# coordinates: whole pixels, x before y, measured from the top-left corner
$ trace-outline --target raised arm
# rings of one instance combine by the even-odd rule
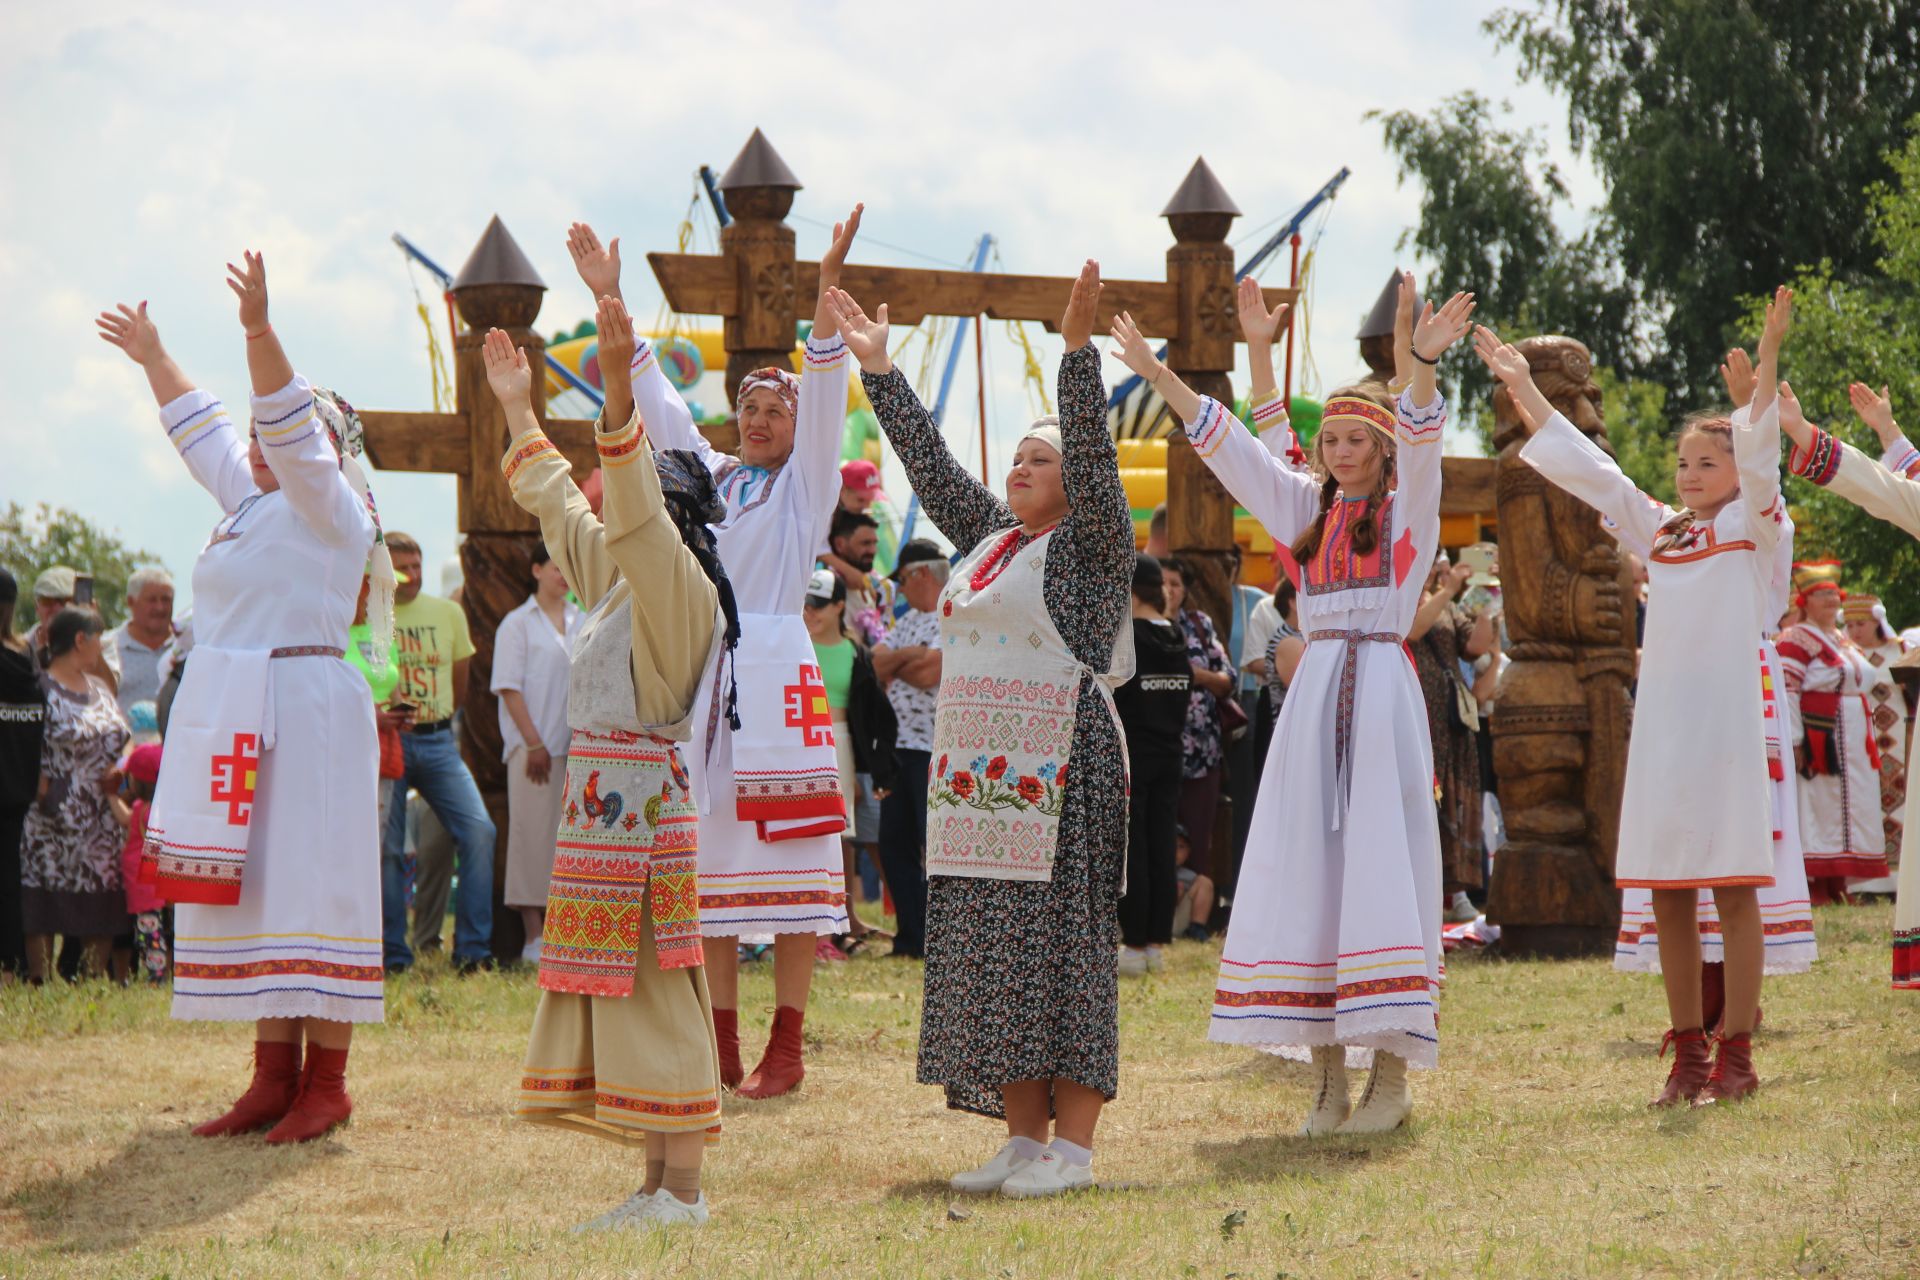
[[[1286,322],[1290,309],[1285,303],[1268,311],[1259,282],[1249,275],[1238,281],[1237,308],[1240,327],[1248,349],[1250,372],[1250,401],[1258,404],[1272,397],[1277,391],[1273,357],[1273,350],[1279,330]]]
[[[372,515],[343,474],[340,448],[330,437],[310,385],[294,371],[269,321],[267,282],[263,256],[247,250],[241,267],[228,262],[228,284],[239,300],[239,319],[245,333],[252,392],[251,414],[264,461],[302,523],[323,542],[333,546],[370,545],[373,537]]]
[[[100,338],[119,348],[142,369],[160,408],[163,429],[195,479],[228,513],[255,490],[245,441],[235,429],[221,402],[209,393],[196,389],[163,348],[157,329],[143,300],[136,309],[118,303],[116,311],[102,311],[96,321]]]
[[[1778,357],[1791,323],[1792,290],[1780,285],[1766,307],[1761,338],[1758,346],[1753,397],[1749,405],[1752,421],[1760,421],[1772,406],[1778,381]]]
[[[1920,539],[1920,480],[1871,461],[1865,454],[1806,421],[1790,385],[1782,382],[1778,391],[1781,427],[1795,441],[1788,466],[1795,475],[1829,489],[1873,515]],[[1871,391],[1854,384],[1871,397]]]
[[[814,326],[805,345],[789,483],[798,482],[802,488],[802,508],[814,522],[808,533],[808,545],[823,545],[838,501],[840,451],[844,434],[851,367],[847,344],[839,334],[839,322],[828,295],[838,285],[843,264],[859,227],[863,206],[857,204],[845,222],[835,224],[832,241],[820,264],[820,293]]]
[[[1639,490],[1620,470],[1616,462],[1558,413],[1534,383],[1525,356],[1482,324],[1475,329],[1475,351],[1508,392],[1530,437],[1519,456],[1552,482],[1594,508],[1616,527],[1617,536],[1630,548],[1650,548],[1672,511]]]
[[[1128,312],[1116,315],[1110,332],[1117,346],[1113,353],[1154,388],[1181,419],[1190,444],[1225,487],[1280,542],[1291,544],[1319,513],[1320,486],[1312,475],[1272,455],[1224,406],[1191,390],[1180,378],[1157,359]]]
[[[571,467],[541,428],[531,406],[531,370],[525,355],[504,331],[495,328],[487,334],[482,348],[489,384],[506,415],[510,442],[500,465],[515,502],[539,520],[544,544],[576,596],[591,609],[617,581],[617,571],[606,549],[603,525],[571,477]]]
[[[1406,349],[1412,363],[1411,384],[1396,400],[1397,471],[1397,501],[1408,513],[1409,521],[1437,519],[1440,497],[1442,444],[1446,419],[1446,406],[1438,390],[1436,368],[1445,351],[1467,334],[1476,304],[1473,294],[1463,292],[1454,295],[1437,310],[1428,302],[1412,326]],[[1398,315],[1411,315],[1416,292],[1412,273],[1402,274],[1397,301]]]
[[[1881,463],[1895,474],[1911,478],[1920,477],[1920,450],[1916,450],[1897,423],[1892,410],[1888,386],[1884,385],[1877,394],[1866,384],[1857,381],[1849,385],[1849,398],[1856,415],[1876,434],[1882,449]]]
[[[862,381],[879,423],[907,471],[909,482],[936,527],[956,547],[967,552],[990,532],[1017,523],[1008,506],[954,459],[938,428],[904,376],[893,365],[887,349],[888,327],[886,303],[870,319],[850,295],[836,287],[829,294],[839,333],[862,369]]]
[[[1101,356],[1091,339],[1101,286],[1098,262],[1088,259],[1076,280],[1060,326],[1067,349],[1059,367],[1057,388],[1063,452],[1061,477],[1069,507],[1065,522],[1074,533],[1073,544],[1084,572],[1130,582],[1134,564],[1134,533],[1130,506],[1119,474],[1116,448],[1108,425],[1106,389],[1100,371]]]
[[[1781,422],[1792,390],[1783,381],[1774,397],[1768,397],[1764,411],[1756,420],[1746,408],[1736,408],[1732,416],[1731,435],[1740,482],[1740,500],[1747,517],[1750,534],[1761,549],[1769,552],[1782,535],[1784,516],[1780,476]]]

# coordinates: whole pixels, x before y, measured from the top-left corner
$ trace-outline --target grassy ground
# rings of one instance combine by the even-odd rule
[[[248,1071],[248,1028],[170,1022],[161,991],[0,990],[0,1275],[169,1276],[1194,1276],[1920,1276],[1920,1001],[1887,988],[1888,907],[1822,910],[1818,970],[1768,984],[1759,1098],[1739,1108],[1655,1115],[1642,1107],[1665,1074],[1653,1056],[1665,1016],[1656,978],[1616,976],[1600,962],[1541,964],[1468,957],[1453,964],[1444,1005],[1442,1070],[1417,1074],[1415,1123],[1386,1139],[1308,1141],[1290,1136],[1306,1103],[1305,1068],[1203,1039],[1217,948],[1177,945],[1165,973],[1124,986],[1122,1094],[1101,1128],[1097,1169],[1105,1188],[1064,1202],[956,1201],[943,1180],[999,1145],[993,1125],[943,1110],[938,1091],[913,1084],[919,967],[873,957],[819,970],[808,1028],[809,1077],[796,1097],[730,1107],[707,1167],[714,1217],[707,1230],[656,1237],[571,1237],[564,1228],[624,1198],[638,1180],[634,1155],[613,1145],[514,1123],[507,1116],[536,993],[527,973],[460,979],[429,967],[390,984],[386,1026],[363,1031],[354,1056],[355,1123],[330,1142],[271,1151],[257,1139],[195,1141],[186,1127],[223,1109]],[[771,996],[762,965],[744,978],[744,1038],[757,1050]]]

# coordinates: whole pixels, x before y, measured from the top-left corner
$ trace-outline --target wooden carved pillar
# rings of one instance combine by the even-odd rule
[[[1239,211],[1202,159],[1197,162],[1164,211],[1177,242],[1167,253],[1167,273],[1177,295],[1178,327],[1168,342],[1167,363],[1194,391],[1232,405],[1230,377],[1238,334],[1233,255],[1224,238]],[[1170,433],[1167,454],[1168,546],[1192,568],[1187,590],[1194,604],[1211,615],[1224,644],[1231,624],[1233,501],[1177,429]]]
[[[730,403],[747,373],[770,365],[791,369],[796,335],[795,232],[783,222],[801,185],[757,128],[718,183],[732,220],[721,232],[722,251],[732,260],[737,284],[736,310],[723,319],[723,343],[727,352],[726,385]]]
[[[496,827],[493,951],[507,959],[519,955],[521,921],[502,906],[508,824],[506,780],[496,698],[491,689],[495,634],[502,619],[525,600],[532,588],[531,554],[538,541],[538,523],[515,503],[499,467],[510,435],[505,415],[487,382],[482,347],[487,329],[502,328],[524,352],[533,371],[532,398],[536,416],[545,420],[544,341],[533,329],[545,287],[496,218],[453,286],[454,301],[470,331],[456,337],[454,347],[456,409],[466,419],[470,457],[466,474],[460,479],[458,519],[462,533],[463,604],[476,652],[469,662],[462,717],[462,752]]]

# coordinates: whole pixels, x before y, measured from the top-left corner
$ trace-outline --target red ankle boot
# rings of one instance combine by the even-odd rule
[[[1717,1039],[1717,1052],[1707,1083],[1694,1100],[1695,1106],[1738,1101],[1757,1091],[1759,1081],[1752,1065],[1750,1032],[1729,1037],[1721,1034]]]
[[[1717,1030],[1725,1012],[1725,968],[1723,963],[1702,961],[1702,1028]]]
[[[192,1129],[194,1136],[213,1137],[250,1132],[272,1126],[282,1119],[294,1105],[301,1081],[302,1049],[298,1042],[255,1041],[254,1074],[250,1086],[226,1114]]]
[[[718,1051],[720,1085],[727,1089],[738,1089],[745,1074],[740,1060],[737,1009],[713,1008],[712,1013]]]
[[[804,1015],[803,1010],[782,1006],[777,1008],[769,1041],[760,1063],[736,1091],[739,1097],[754,1099],[772,1098],[789,1092],[799,1084],[804,1076],[801,1029]]]
[[[1664,1108],[1692,1102],[1706,1085],[1712,1067],[1707,1036],[1702,1028],[1685,1030],[1670,1030],[1662,1040],[1661,1053],[1662,1058],[1670,1044],[1674,1050],[1675,1060],[1663,1091],[1649,1106],[1657,1108]]]
[[[348,1050],[310,1047],[298,1098],[283,1120],[266,1135],[266,1142],[274,1144],[304,1142],[319,1138],[350,1118],[352,1106],[344,1085]]]

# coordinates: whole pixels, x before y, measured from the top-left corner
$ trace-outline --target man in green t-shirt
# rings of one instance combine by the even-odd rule
[[[407,936],[408,875],[405,860],[406,792],[415,789],[454,840],[458,883],[453,961],[460,973],[491,965],[493,873],[496,830],[460,752],[452,721],[465,696],[468,659],[475,653],[463,608],[457,602],[421,593],[422,556],[418,543],[405,534],[387,533],[386,540],[396,573],[394,657],[401,675],[394,699],[417,707],[412,726],[403,735],[404,775],[396,781],[382,842],[384,959],[389,972],[403,971],[414,962]]]

